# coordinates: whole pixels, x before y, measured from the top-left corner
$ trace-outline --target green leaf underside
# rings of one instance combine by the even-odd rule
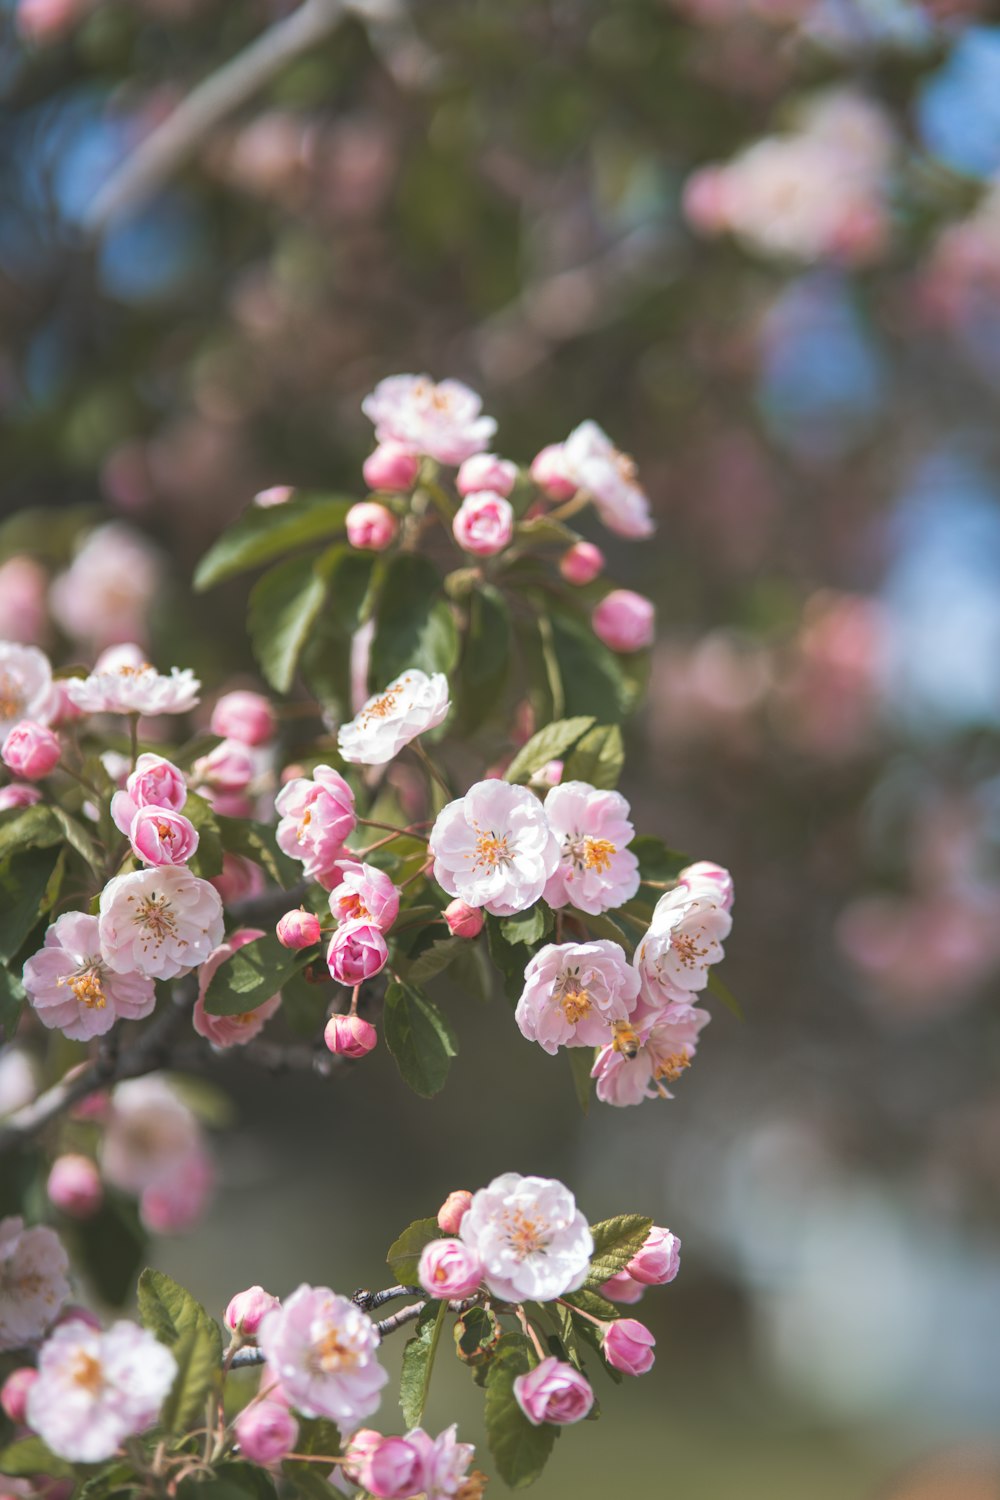
[[[584,1115],[588,1115],[594,1085],[591,1076],[595,1053],[593,1048],[585,1047],[571,1047],[565,1049],[569,1061],[576,1099]]]
[[[59,857],[59,850],[54,847],[23,850],[8,857],[0,867],[0,962],[5,962],[16,953],[38,919],[38,911],[52,872]]]
[[[432,1300],[426,1304],[418,1319],[415,1333],[406,1343],[403,1354],[400,1381],[400,1406],[407,1425],[411,1429],[420,1425],[426,1403],[433,1367],[448,1306],[446,1301]]]
[[[326,582],[318,572],[312,557],[288,559],[265,573],[251,591],[248,616],[248,629],[255,656],[267,681],[279,692],[288,692],[294,679],[299,656],[326,598]]]
[[[286,552],[334,535],[341,530],[352,500],[315,494],[294,495],[285,505],[265,508],[252,507],[218,539],[198,565],[194,578],[195,590],[202,591],[232,576],[278,558]]]
[[[219,967],[211,981],[205,997],[205,1009],[209,1014],[225,1016],[242,1014],[255,1009],[278,992],[284,982],[305,965],[310,950],[295,951],[284,948],[272,933],[245,945]]]
[[[39,1436],[30,1436],[11,1443],[0,1452],[0,1474],[14,1478],[25,1478],[37,1475],[43,1475],[55,1478],[66,1478],[75,1477],[74,1470],[69,1463],[53,1454]]]
[[[550,1455],[559,1429],[549,1424],[534,1426],[526,1418],[515,1398],[513,1386],[517,1377],[528,1372],[536,1362],[527,1340],[520,1334],[507,1334],[501,1341],[488,1367],[484,1419],[489,1447],[500,1475],[510,1488],[522,1488],[532,1483],[541,1473]]]
[[[741,1003],[713,968],[709,973],[708,988],[741,1022],[745,1019]]]
[[[595,723],[594,716],[581,716],[573,718],[560,719],[539,731],[522,747],[506,771],[504,780],[514,783],[524,783],[551,760],[562,757]]]
[[[388,566],[375,611],[375,628],[369,670],[369,688],[376,693],[408,669],[417,668],[428,673],[452,671],[458,658],[459,637],[452,608],[441,595],[441,580],[435,567],[425,558],[413,553],[401,553],[392,558]]]
[[[386,1258],[387,1263],[402,1285],[416,1284],[419,1259],[422,1251],[428,1243],[443,1236],[436,1218],[425,1218],[413,1222],[401,1233],[389,1248]]]
[[[624,764],[624,745],[620,726],[616,725],[598,725],[584,734],[565,761],[563,776],[564,781],[580,780],[600,789],[612,789],[617,786]]]
[[[591,1226],[594,1243],[591,1267],[584,1287],[597,1289],[613,1276],[620,1272],[642,1247],[652,1226],[652,1219],[637,1215],[620,1215]]]
[[[540,942],[545,935],[552,918],[550,909],[540,902],[534,906],[513,916],[501,919],[501,927],[505,940],[512,945],[530,945]]]
[[[171,1350],[178,1364],[178,1375],[161,1411],[161,1423],[167,1430],[179,1432],[194,1425],[202,1418],[206,1396],[219,1379],[222,1344],[220,1328],[190,1294],[164,1273],[148,1268],[140,1276],[138,1286],[138,1308],[143,1325]]]
[[[393,980],[387,988],[383,1013],[383,1029],[386,1043],[405,1082],[423,1097],[431,1097],[443,1088],[452,1059],[457,1054],[457,1045],[450,1027],[438,1007],[421,992],[409,984]]]

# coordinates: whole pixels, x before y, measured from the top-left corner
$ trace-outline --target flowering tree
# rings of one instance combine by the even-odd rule
[[[5,784],[0,791],[2,1026],[36,1051],[49,1085],[6,1119],[0,1146],[21,1184],[23,1213],[0,1223],[0,1345],[13,1359],[1,1403],[20,1432],[0,1455],[0,1470],[39,1489],[74,1478],[94,1497],[137,1492],[271,1495],[278,1483],[314,1497],[335,1487],[382,1497],[478,1497],[485,1481],[453,1425],[434,1437],[421,1426],[434,1360],[446,1341],[485,1392],[485,1435],[500,1475],[515,1488],[538,1476],[561,1428],[597,1414],[587,1367],[636,1377],[653,1366],[653,1334],[621,1309],[678,1274],[678,1237],[634,1212],[591,1225],[566,1185],[509,1171],[477,1191],[451,1190],[438,1212],[407,1226],[387,1252],[392,1285],[347,1295],[305,1283],[281,1300],[257,1285],[233,1295],[220,1325],[186,1290],[155,1269],[138,1276],[138,1320],[103,1325],[72,1297],[71,1278],[111,1304],[129,1297],[148,1234],[193,1223],[211,1188],[212,1168],[177,1066],[240,1046],[247,1057],[335,1074],[385,1042],[404,1082],[425,1099],[443,1088],[459,1042],[434,988],[445,973],[464,990],[505,993],[520,1032],[551,1055],[565,1050],[580,1107],[669,1099],[710,1017],[695,1001],[707,987],[734,1003],[712,971],[731,925],[732,880],[722,867],[676,854],[653,832],[637,836],[617,783],[624,762],[620,720],[639,696],[654,615],[647,599],[607,584],[602,553],[568,524],[588,504],[622,537],[648,537],[653,523],[633,465],[592,421],[540,452],[528,471],[487,451],[497,426],[465,385],[401,375],[382,381],[364,403],[378,442],[364,467],[370,498],[264,491],[200,563],[197,588],[264,567],[250,595],[249,630],[262,675],[284,702],[239,689],[217,697],[207,733],[167,737],[198,706],[200,684],[189,669],[157,670],[134,645],[108,647],[92,667],[54,670],[38,647],[0,643]],[[400,1391],[404,1436],[363,1426],[384,1406],[380,1342],[410,1324]]]

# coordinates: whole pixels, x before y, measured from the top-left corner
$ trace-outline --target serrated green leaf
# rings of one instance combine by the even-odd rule
[[[71,1465],[51,1452],[40,1437],[30,1436],[11,1443],[0,1452],[0,1474],[14,1478],[27,1478],[37,1475],[42,1475],[57,1478],[75,1478],[75,1472]]]
[[[441,579],[434,565],[417,553],[398,553],[388,564],[374,613],[375,625],[369,669],[369,687],[377,692],[409,668],[418,668],[426,672],[452,673],[458,657],[459,639],[452,607],[441,594]]]
[[[515,1399],[513,1387],[517,1377],[528,1372],[536,1362],[527,1339],[521,1334],[506,1334],[488,1366],[484,1419],[488,1444],[500,1475],[508,1486],[515,1489],[525,1487],[538,1478],[552,1451],[559,1429],[549,1424],[535,1426],[528,1421]]]
[[[353,501],[345,498],[306,493],[295,495],[283,505],[274,507],[251,507],[214,544],[198,565],[194,577],[194,588],[200,592],[243,571],[271,561],[296,548],[304,547],[342,531],[346,515]]]
[[[421,1253],[427,1244],[442,1237],[442,1232],[435,1218],[425,1218],[413,1222],[398,1236],[387,1252],[386,1261],[402,1285],[416,1284],[418,1266]]]
[[[383,1031],[387,1045],[405,1082],[423,1097],[431,1097],[443,1087],[452,1059],[458,1051],[453,1032],[437,1006],[418,990],[409,984],[392,981],[386,991],[383,1014]]]
[[[576,1099],[583,1114],[588,1115],[594,1085],[591,1075],[594,1059],[594,1049],[583,1047],[568,1047],[566,1051],[570,1067]]]
[[[522,784],[551,760],[562,757],[596,722],[592,715],[557,720],[536,733],[519,751],[505,773],[505,781]]]
[[[501,919],[500,924],[505,940],[512,945],[532,945],[541,941],[552,924],[552,910],[539,901],[535,906],[509,917]]]
[[[54,847],[23,850],[9,856],[0,866],[0,962],[5,962],[16,953],[38,919],[39,909],[54,868],[60,856],[60,851]]]
[[[741,1004],[737,998],[713,969],[709,971],[708,989],[721,1000],[724,1005],[742,1022],[745,1018]]]
[[[563,781],[579,780],[600,789],[612,789],[617,786],[624,764],[624,745],[620,726],[616,725],[598,725],[586,733],[575,746],[566,760],[563,773]]]
[[[465,938],[449,937],[434,942],[414,959],[406,971],[406,978],[416,984],[425,983],[447,969],[460,955],[466,943]]]
[[[590,1270],[585,1284],[586,1288],[596,1290],[625,1267],[628,1262],[641,1249],[652,1226],[652,1219],[637,1215],[620,1215],[591,1226],[594,1245]]]
[[[54,846],[64,839],[64,831],[52,808],[42,803],[37,803],[30,807],[0,813],[0,862],[10,855],[30,848]]]
[[[435,1358],[448,1308],[447,1301],[441,1300],[427,1303],[418,1319],[415,1333],[406,1343],[403,1353],[400,1380],[400,1406],[408,1428],[420,1426],[426,1402]]]
[[[189,1293],[165,1273],[148,1268],[141,1273],[138,1284],[138,1306],[142,1324],[172,1351],[178,1366],[178,1373],[160,1414],[161,1424],[169,1431],[180,1432],[195,1424],[203,1416],[205,1399],[210,1391],[221,1379],[222,1338],[218,1325]]]
[[[211,981],[205,997],[205,1010],[212,1015],[237,1015],[255,1009],[278,992],[287,978],[306,965],[311,950],[290,950],[282,946],[273,934],[267,933],[262,937],[246,944],[220,966]]]
[[[290,559],[267,571],[252,588],[249,601],[248,630],[256,659],[266,680],[278,691],[287,693],[294,679],[299,656],[326,597],[326,582],[316,570],[314,560],[307,556]]]

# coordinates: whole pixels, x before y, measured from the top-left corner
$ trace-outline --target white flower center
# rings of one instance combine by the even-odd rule
[[[0,719],[8,720],[22,717],[25,705],[25,701],[22,686],[16,677],[7,670],[0,670]]]
[[[156,946],[161,946],[166,940],[177,937],[177,922],[170,900],[164,895],[157,896],[155,892],[151,892],[139,900],[133,915],[136,923],[143,931],[144,936]],[[129,903],[135,901],[134,896],[128,896]]]
[[[609,870],[612,857],[618,852],[616,846],[612,841],[587,835],[582,836],[578,835],[567,835],[563,852],[578,869],[587,870],[595,870],[604,875]]]
[[[549,1227],[546,1223],[528,1215],[521,1208],[505,1211],[504,1218],[504,1228],[508,1242],[518,1259],[522,1261],[532,1254],[545,1253],[547,1248]]]

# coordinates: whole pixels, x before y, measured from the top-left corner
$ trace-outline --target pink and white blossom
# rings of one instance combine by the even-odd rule
[[[571,1191],[556,1180],[508,1172],[494,1179],[489,1186],[476,1192],[459,1228],[460,1238],[477,1254],[484,1267],[484,1281],[496,1297],[512,1302],[527,1300],[548,1301],[578,1289],[586,1279],[594,1244],[586,1219],[577,1208]]]
[[[636,895],[639,887],[638,858],[626,848],[635,836],[627,800],[615,790],[598,789],[582,781],[561,782],[548,792],[544,805],[546,817],[560,847],[560,863],[545,887],[544,898],[551,907],[560,908],[568,904],[593,916],[626,903]]]
[[[232,1332],[246,1338],[255,1337],[263,1318],[267,1313],[280,1306],[280,1300],[257,1284],[233,1296],[228,1303],[223,1319],[225,1326]]]
[[[481,909],[469,905],[457,897],[447,905],[442,914],[452,936],[457,936],[467,940],[475,939],[482,930],[485,920]]]
[[[71,702],[82,711],[88,713],[139,714],[149,717],[165,714],[186,713],[197,704],[200,683],[190,669],[172,668],[169,675],[159,674],[151,664],[137,659],[133,650],[102,664],[101,659],[89,677],[66,679],[66,692]]]
[[[433,1439],[422,1429],[411,1430],[406,1436],[406,1442],[416,1449],[420,1457],[419,1493],[427,1500],[474,1500],[483,1493],[483,1477],[475,1473],[468,1475],[468,1470],[475,1453],[473,1445],[457,1442],[457,1426],[453,1424]]]
[[[586,541],[580,541],[571,546],[559,559],[559,570],[563,578],[569,583],[575,586],[584,586],[603,574],[606,564],[606,560],[602,551],[595,545]]]
[[[15,554],[0,564],[0,639],[24,645],[37,645],[45,636],[47,628],[46,591],[48,584],[48,576],[44,568],[33,558],[27,555]]]
[[[264,489],[255,493],[252,503],[259,508],[267,509],[286,504],[292,499],[295,493],[295,487],[285,484],[279,484]]]
[[[171,762],[156,753],[144,752],[136,760],[135,767],[127,777],[124,787],[113,795],[111,803],[112,818],[121,832],[128,836],[136,813],[141,808],[154,805],[177,813],[184,807],[187,796],[186,776]]]
[[[398,522],[395,515],[385,506],[373,501],[358,502],[350,508],[345,519],[345,529],[350,545],[360,550],[381,552],[390,546],[398,531]]]
[[[707,897],[727,912],[731,911],[734,899],[734,886],[733,877],[727,869],[711,861],[703,860],[695,863],[683,869],[678,877],[680,885],[686,888],[691,894]]]
[[[0,788],[0,812],[31,806],[40,801],[42,796],[41,790],[28,784],[15,782]]]
[[[691,1003],[694,994],[704,989],[708,983],[710,967],[724,958],[723,942],[732,928],[732,918],[728,911],[708,896],[693,893],[687,886],[681,885],[665,894],[657,902],[649,929],[637,946],[634,962],[641,981],[644,1006],[654,1010],[671,1003]]]
[[[478,453],[463,461],[456,477],[456,487],[460,495],[466,497],[474,493],[488,491],[505,498],[509,496],[517,480],[518,470],[515,464],[490,453]]]
[[[4,737],[16,724],[25,719],[42,724],[51,724],[58,708],[58,694],[53,683],[51,666],[45,654],[38,647],[0,640],[0,736]]]
[[[532,957],[525,971],[525,986],[516,1008],[515,1020],[523,1035],[553,1055],[560,1046],[601,1046],[610,1040],[613,1022],[625,1022],[635,1009],[639,991],[638,977],[619,944],[601,939],[587,942],[544,946]]]
[[[616,1027],[613,1041],[602,1048],[595,1060],[591,1075],[596,1081],[597,1096],[603,1102],[621,1107],[640,1104],[646,1098],[673,1098],[666,1084],[675,1082],[689,1066],[696,1052],[699,1033],[710,1020],[710,1013],[694,1007],[670,1005],[639,1033],[630,1026]]]
[[[611,1302],[632,1306],[642,1300],[647,1286],[635,1280],[627,1271],[620,1271],[600,1286],[600,1294]]]
[[[137,809],[129,829],[129,839],[133,852],[144,864],[155,867],[185,865],[198,850],[199,834],[189,819],[182,814],[152,805]]]
[[[419,1449],[404,1437],[387,1437],[379,1440],[365,1456],[359,1472],[359,1481],[365,1491],[379,1500],[408,1500],[422,1491],[423,1462]]]
[[[643,1285],[662,1285],[671,1283],[678,1274],[680,1266],[681,1243],[679,1238],[668,1229],[655,1226],[650,1230],[642,1247],[624,1268],[628,1275]]]
[[[652,644],[655,634],[655,610],[651,600],[629,589],[615,589],[606,595],[592,612],[591,623],[597,638],[618,654],[630,654],[644,649]]]
[[[376,1028],[357,1014],[334,1014],[327,1022],[324,1032],[324,1041],[329,1051],[335,1055],[341,1055],[354,1059],[362,1058],[377,1045],[378,1037]]]
[[[408,491],[415,483],[420,467],[419,456],[410,445],[390,439],[380,444],[365,460],[362,467],[363,477],[371,489],[377,491],[399,492]]]
[[[397,375],[382,380],[362,402],[362,410],[375,426],[376,438],[381,442],[392,440],[447,465],[458,465],[472,455],[485,450],[496,430],[496,420],[481,414],[481,398],[467,386],[455,380],[446,380],[436,384],[426,375]]]
[[[287,1407],[278,1402],[265,1399],[248,1405],[235,1418],[233,1426],[241,1455],[250,1463],[266,1466],[278,1463],[294,1450],[298,1438],[299,1426]]]
[[[161,1075],[151,1074],[120,1083],[113,1090],[100,1150],[100,1165],[105,1181],[129,1193],[137,1194],[182,1175],[187,1163],[203,1150],[201,1130],[194,1113]]]
[[[237,739],[224,739],[209,752],[195,761],[191,770],[192,779],[196,785],[207,787],[210,791],[233,792],[244,792],[257,775],[257,762],[250,746]]]
[[[3,740],[0,755],[6,767],[16,775],[31,781],[40,780],[51,774],[59,764],[62,752],[59,739],[47,726],[25,719],[10,729]]]
[[[167,865],[113,877],[101,894],[99,923],[100,951],[104,964],[117,973],[141,974],[156,978],[172,978],[202,964],[222,941],[224,928],[222,901],[213,887],[182,866]]]
[[[374,976],[383,968],[388,958],[388,949],[381,929],[371,920],[362,920],[343,922],[331,939],[327,953],[327,963],[331,976],[339,983],[353,987]]]
[[[280,992],[274,994],[252,1009],[235,1014],[215,1015],[206,1010],[205,999],[212,979],[222,964],[241,948],[266,935],[262,929],[242,928],[235,931],[209,955],[198,974],[198,996],[192,1015],[192,1023],[195,1031],[216,1047],[221,1049],[244,1045],[258,1035],[266,1023],[280,1007],[282,1000]]]
[[[484,1268],[477,1254],[459,1238],[444,1238],[432,1241],[424,1247],[419,1259],[417,1279],[421,1287],[433,1298],[444,1300],[460,1299],[472,1295],[483,1280]]]
[[[28,1394],[38,1375],[37,1369],[30,1366],[23,1366],[13,1370],[6,1378],[0,1388],[0,1407],[11,1422],[19,1426],[24,1424],[26,1419]]]
[[[235,690],[221,696],[214,705],[210,720],[210,731],[224,739],[235,740],[255,748],[267,743],[276,736],[277,722],[271,703],[261,694],[246,690]]]
[[[578,483],[571,471],[565,452],[565,446],[560,443],[547,445],[535,456],[530,468],[531,479],[541,488],[548,498],[554,501],[561,501],[571,498],[578,490]]]
[[[147,1430],[156,1422],[162,1404],[177,1376],[177,1363],[172,1352],[151,1333],[123,1319],[103,1333],[78,1319],[59,1326],[39,1352],[39,1376],[28,1395],[28,1422],[56,1455],[71,1462],[97,1463],[113,1456],[124,1440]]]
[[[515,1378],[513,1385],[513,1393],[520,1409],[531,1424],[537,1426],[547,1423],[558,1426],[573,1424],[586,1418],[593,1406],[595,1394],[585,1376],[572,1365],[552,1356],[543,1360],[532,1370]]]
[[[69,1262],[61,1241],[54,1231],[44,1226],[25,1227],[21,1217],[7,1217],[0,1221],[0,1350],[16,1349],[36,1342],[53,1321],[69,1296],[70,1288],[66,1278]]]
[[[103,1187],[97,1166],[91,1158],[78,1153],[67,1153],[55,1158],[47,1179],[46,1190],[50,1203],[68,1217],[81,1220],[92,1217],[100,1207],[104,1196]]]
[[[450,703],[447,677],[442,673],[427,674],[416,668],[410,668],[395,679],[381,692],[369,698],[354,719],[341,727],[338,736],[338,747],[343,758],[352,763],[367,765],[384,765],[414,739],[441,724],[449,713]]]
[[[282,946],[294,950],[299,950],[311,946],[320,940],[321,930],[319,919],[315,914],[302,908],[286,912],[279,920],[276,926],[276,935]]]
[[[49,599],[52,615],[63,631],[73,640],[97,651],[116,643],[133,640],[145,629],[151,602],[161,585],[163,570],[162,554],[140,532],[122,522],[112,522],[89,531],[69,567],[52,582]]]
[[[339,773],[327,765],[318,765],[310,777],[297,777],[288,782],[277,796],[275,804],[280,820],[276,832],[277,843],[284,853],[303,864],[305,876],[310,879],[328,878],[335,874],[337,863],[344,855],[343,845],[355,827],[354,795],[349,785]]]
[[[510,544],[514,531],[514,513],[509,501],[499,494],[488,491],[469,493],[454,517],[452,527],[455,540],[463,550],[475,556],[488,557],[497,554]]]
[[[135,967],[112,968],[102,951],[99,919],[82,912],[66,912],[47,929],[43,947],[25,962],[22,979],[30,1004],[44,1027],[61,1030],[70,1039],[85,1041],[108,1032],[118,1019],[139,1020],[150,1014],[156,1002],[153,980]]]
[[[603,1353],[609,1365],[620,1372],[635,1376],[647,1373],[656,1360],[653,1351],[656,1341],[650,1330],[636,1319],[620,1319],[606,1326],[603,1341]]]
[[[399,909],[399,891],[387,874],[375,866],[345,859],[337,866],[342,880],[330,890],[329,901],[330,911],[339,922],[362,921],[370,922],[384,932],[395,922]]]
[[[577,488],[589,494],[603,521],[614,532],[629,538],[646,538],[655,530],[646,495],[638,483],[636,465],[631,457],[617,449],[596,422],[587,420],[575,428],[563,445],[563,461]]]
[[[293,1407],[307,1417],[325,1417],[337,1423],[342,1432],[350,1432],[379,1407],[381,1389],[390,1377],[377,1361],[379,1337],[372,1320],[355,1303],[327,1288],[303,1284],[278,1308],[266,1314],[258,1329],[258,1343]]]
[[[214,1164],[206,1150],[199,1146],[177,1162],[169,1172],[144,1189],[140,1196],[139,1207],[141,1221],[147,1230],[158,1235],[186,1232],[200,1220],[211,1197],[216,1178]]]
[[[501,917],[526,909],[539,899],[560,861],[559,845],[538,799],[528,789],[492,779],[475,783],[464,796],[449,803],[437,817],[430,836],[429,851],[434,860],[434,877],[448,894]]]

